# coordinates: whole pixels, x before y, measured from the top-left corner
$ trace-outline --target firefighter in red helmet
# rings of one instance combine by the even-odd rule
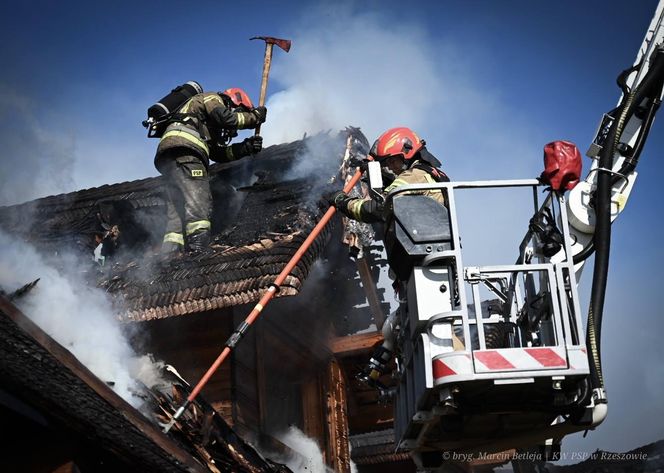
[[[386,194],[402,186],[413,184],[432,184],[449,181],[447,175],[438,168],[442,164],[425,148],[425,141],[410,129],[403,126],[386,130],[374,143],[369,153],[372,158],[380,163],[385,174],[394,178],[390,185],[384,190]],[[382,327],[384,341],[375,349],[370,361],[358,375],[359,379],[380,390],[382,396],[389,396],[389,389],[380,382],[380,377],[388,371],[388,366],[394,354],[395,334],[399,326],[400,314],[396,311],[389,315]],[[349,218],[368,223],[383,221],[388,217],[382,204],[370,198],[351,198],[341,190],[329,197],[328,201]],[[425,195],[444,205],[445,201],[442,190],[431,190],[413,191],[413,193]],[[405,294],[402,282],[397,281],[394,286],[397,292]]]
[[[385,194],[407,184],[422,184],[444,182],[448,182],[449,178],[443,171],[439,169],[440,163],[426,148],[425,143],[414,131],[405,127],[396,127],[385,131],[374,143],[369,153],[372,158],[380,163],[386,173],[395,178],[385,190]],[[351,198],[341,191],[333,194],[328,201],[345,215],[352,219],[369,223],[384,220],[384,210],[379,203],[369,198]],[[441,190],[427,190],[421,192],[444,205],[444,197]]]
[[[230,140],[237,135],[238,129],[254,129],[266,120],[266,107],[254,107],[246,92],[238,88],[231,88],[221,92],[206,92],[195,95],[185,102],[165,129],[158,146],[155,158],[155,166],[167,181],[167,222],[162,247],[163,253],[182,252],[186,248],[191,252],[199,252],[208,247],[211,239],[211,221],[212,199],[209,184],[208,168],[210,160],[218,162],[232,161],[259,152],[262,148],[262,136],[253,136],[240,143],[229,145]]]

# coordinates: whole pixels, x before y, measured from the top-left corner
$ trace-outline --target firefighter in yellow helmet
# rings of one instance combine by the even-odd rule
[[[259,152],[262,148],[262,136],[253,136],[240,143],[227,145],[231,138],[237,135],[237,130],[255,128],[266,120],[266,107],[254,107],[247,94],[240,88],[232,88],[222,92],[207,92],[194,95],[180,108],[162,135],[155,157],[155,166],[167,182],[167,223],[162,245],[162,253],[182,252],[186,248],[191,252],[199,252],[207,248],[210,242],[212,199],[209,184],[208,170],[210,159],[218,162],[231,161]]]

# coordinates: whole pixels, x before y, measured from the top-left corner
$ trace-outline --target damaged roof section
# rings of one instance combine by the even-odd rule
[[[49,413],[50,421],[73,431],[82,432],[88,441],[103,448],[138,470],[173,472],[200,472],[206,470],[187,453],[160,432],[86,368],[70,353],[47,335],[4,298],[0,297],[0,352],[3,361],[0,365],[0,374],[3,380],[3,388],[16,394],[20,399],[33,405],[41,407],[40,411]]]
[[[147,273],[134,262],[116,269],[110,279],[101,279],[100,286],[122,301],[125,309],[122,316],[124,320],[141,321],[200,312],[243,304],[258,300],[263,290],[267,289],[300,246],[306,236],[302,230],[276,240],[264,239],[254,244],[191,258],[182,258],[170,262],[161,269]],[[296,295],[325,242],[326,232],[317,239],[284,282],[278,296]]]
[[[337,134],[324,133],[287,144],[271,146],[255,156],[229,163],[213,165],[210,170],[214,209],[212,219],[216,251],[189,258],[160,259],[155,253],[160,243],[165,223],[165,195],[162,181],[159,177],[101,187],[42,199],[11,207],[0,208],[0,228],[33,243],[42,253],[53,254],[68,249],[92,256],[95,234],[112,225],[118,225],[121,232],[117,257],[101,273],[93,274],[98,280],[98,285],[111,294],[120,309],[121,317],[129,321],[141,321],[199,312],[258,301],[261,292],[269,286],[297,250],[324,211],[321,196],[327,191],[341,187],[341,182],[331,183],[347,150],[363,155],[367,152],[368,142],[358,129],[348,128]],[[282,286],[279,296],[296,295],[330,235],[327,228],[316,240]]]
[[[54,430],[70,435],[73,431],[79,440],[102,450],[118,464],[108,465],[102,470],[178,472],[209,472],[232,471],[244,473],[290,473],[290,469],[265,458],[236,434],[213,408],[201,400],[195,402],[187,415],[176,426],[172,437],[167,436],[85,367],[69,352],[33,323],[7,299],[0,295],[0,374],[3,380],[3,389],[47,415],[46,420]],[[172,376],[169,385],[151,389],[154,409],[159,411],[158,418],[168,419],[189,393],[186,381]],[[12,459],[14,455],[5,455],[4,464]]]

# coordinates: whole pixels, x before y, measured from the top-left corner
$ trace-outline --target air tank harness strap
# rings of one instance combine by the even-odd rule
[[[413,166],[413,168],[422,170],[428,173],[437,183],[444,182],[450,182],[449,177],[441,170],[433,166],[426,162],[422,161],[417,161]]]

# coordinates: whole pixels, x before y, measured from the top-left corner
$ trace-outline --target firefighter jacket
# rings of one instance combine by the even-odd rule
[[[443,172],[421,161],[416,161],[410,168],[400,173],[390,185],[384,189],[385,194],[389,194],[392,191],[406,185],[415,184],[435,184],[439,182],[446,182],[450,180]],[[363,222],[371,223],[377,221],[384,220],[385,212],[382,205],[369,198],[358,198],[348,200],[345,206],[345,214],[351,218]],[[445,200],[442,190],[438,189],[414,191],[408,193],[424,195],[432,198],[443,205],[445,204]]]
[[[241,157],[238,152],[237,146],[226,146],[229,131],[232,135],[236,130],[255,128],[259,123],[258,117],[253,113],[227,107],[219,94],[210,92],[195,95],[185,103],[178,112],[177,117],[166,129],[157,148],[156,161],[166,150],[184,147],[192,151],[199,156],[207,168],[210,159],[217,161],[230,161]]]

